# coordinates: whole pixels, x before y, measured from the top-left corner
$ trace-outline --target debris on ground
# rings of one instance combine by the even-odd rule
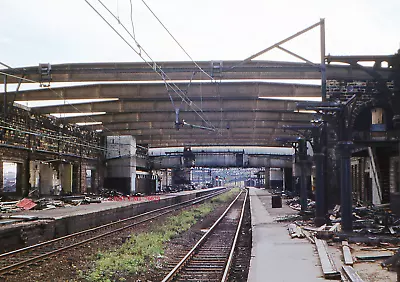
[[[106,199],[99,196],[67,196],[51,197],[31,198],[24,198],[18,201],[14,201],[0,202],[0,213],[12,213],[20,211],[35,210],[46,210],[67,207],[74,206],[78,206],[82,204],[100,203]]]
[[[308,200],[307,205],[307,212],[281,217],[276,219],[277,222],[288,222],[288,235],[295,240],[305,237],[310,243],[315,244],[320,258],[321,265],[325,278],[330,279],[342,279],[342,281],[364,281],[363,270],[370,265],[378,269],[385,269],[391,271],[397,271],[400,264],[400,218],[391,212],[388,204],[369,206],[364,206],[357,204],[353,209],[353,232],[344,232],[341,228],[341,208],[338,204],[328,211],[326,219],[326,224],[316,227],[314,223],[314,218],[304,216],[315,213],[315,202]],[[294,197],[286,200],[287,205],[296,211],[300,211],[300,197]],[[331,252],[337,255],[337,269],[329,258],[328,245],[335,248],[337,250]]]

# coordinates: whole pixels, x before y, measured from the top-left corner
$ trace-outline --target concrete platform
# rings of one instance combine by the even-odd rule
[[[276,282],[287,282],[291,281],[310,282],[324,281],[318,257],[313,245],[306,239],[291,239],[288,233],[287,228],[288,223],[278,223],[273,221],[278,217],[298,213],[283,203],[283,208],[272,208],[271,201],[271,194],[267,191],[263,189],[249,188],[252,219],[253,242],[248,281],[255,282],[267,281]]]
[[[35,217],[36,219],[32,221],[18,222],[0,225],[0,253],[20,248],[77,232],[111,222],[170,205],[193,199],[221,188],[222,187],[216,187],[201,190],[183,191],[182,192],[157,195],[159,198],[154,199],[144,197],[133,199],[130,201],[107,201],[100,203],[93,203],[86,205],[63,207],[47,210],[35,210],[23,211],[12,213],[2,213],[3,216]]]

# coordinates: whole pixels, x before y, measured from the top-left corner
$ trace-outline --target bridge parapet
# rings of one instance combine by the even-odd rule
[[[253,155],[240,153],[240,154],[232,152],[226,152],[217,154],[209,153],[194,153],[195,159],[193,166],[200,167],[220,168],[239,167],[271,167],[290,168],[292,165],[292,155]],[[150,157],[150,161],[152,169],[157,169],[176,168],[184,166],[183,154],[173,154],[175,155],[153,156]]]

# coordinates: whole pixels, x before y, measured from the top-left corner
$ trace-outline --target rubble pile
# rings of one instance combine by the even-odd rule
[[[278,222],[293,222],[288,225],[288,233],[291,238],[304,238],[308,239],[310,243],[315,244],[325,278],[346,281],[364,281],[357,272],[357,268],[361,269],[360,264],[370,263],[373,266],[386,269],[392,271],[399,271],[400,261],[400,217],[392,214],[387,204],[382,205],[368,206],[357,206],[353,208],[353,232],[345,232],[341,230],[341,223],[340,206],[338,205],[328,212],[326,224],[316,228],[312,218],[298,215],[292,215],[277,219]],[[328,246],[332,246],[341,251],[341,269],[336,268],[333,258],[328,250]],[[287,199],[287,204],[295,210],[299,210],[299,198]],[[316,204],[309,200],[308,205],[308,212],[314,212]]]
[[[300,211],[301,209],[300,201],[300,197],[297,196],[292,198],[287,199],[287,201],[286,202],[288,206],[297,211]],[[315,201],[313,201],[309,199],[307,199],[307,212],[313,212],[315,208]]]
[[[37,199],[29,198],[24,198],[18,201],[0,202],[0,213],[10,213],[27,210],[46,210],[64,207],[77,206],[84,204],[96,203],[100,203],[106,199],[98,196],[94,197],[82,196],[64,196],[66,197],[55,198],[51,198],[45,197]]]

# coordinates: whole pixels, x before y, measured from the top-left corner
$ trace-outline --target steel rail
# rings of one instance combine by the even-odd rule
[[[189,260],[194,254],[196,250],[203,245],[208,238],[213,232],[216,227],[230,210],[231,208],[236,202],[242,194],[242,190],[238,195],[230,204],[224,212],[215,222],[209,229],[197,242],[192,248],[176,265],[164,278],[161,282],[167,282],[172,280],[178,273],[181,269]],[[242,210],[244,210],[245,205],[245,201],[242,208]]]
[[[248,197],[248,191],[247,189],[243,205],[241,212],[240,218],[237,229],[235,235],[230,254],[228,258],[227,264],[226,264],[223,276],[221,280],[221,282],[225,282],[228,281],[229,274],[236,248],[238,239],[242,225],[245,209],[247,197]]]
[[[82,231],[34,245],[13,251],[0,255],[0,259],[11,257],[25,252],[34,250],[52,243],[59,242],[95,231],[102,229],[131,220],[168,209],[167,211],[161,213],[151,217],[107,232],[81,241],[64,247],[59,248],[31,258],[0,268],[0,275],[8,273],[23,266],[32,264],[32,263],[61,252],[95,240],[132,227],[137,225],[157,218],[163,215],[171,213],[171,207],[174,211],[188,206],[193,205],[219,195],[227,191],[223,189],[208,195],[205,195],[195,199],[172,205],[155,210],[147,212],[125,219]]]

